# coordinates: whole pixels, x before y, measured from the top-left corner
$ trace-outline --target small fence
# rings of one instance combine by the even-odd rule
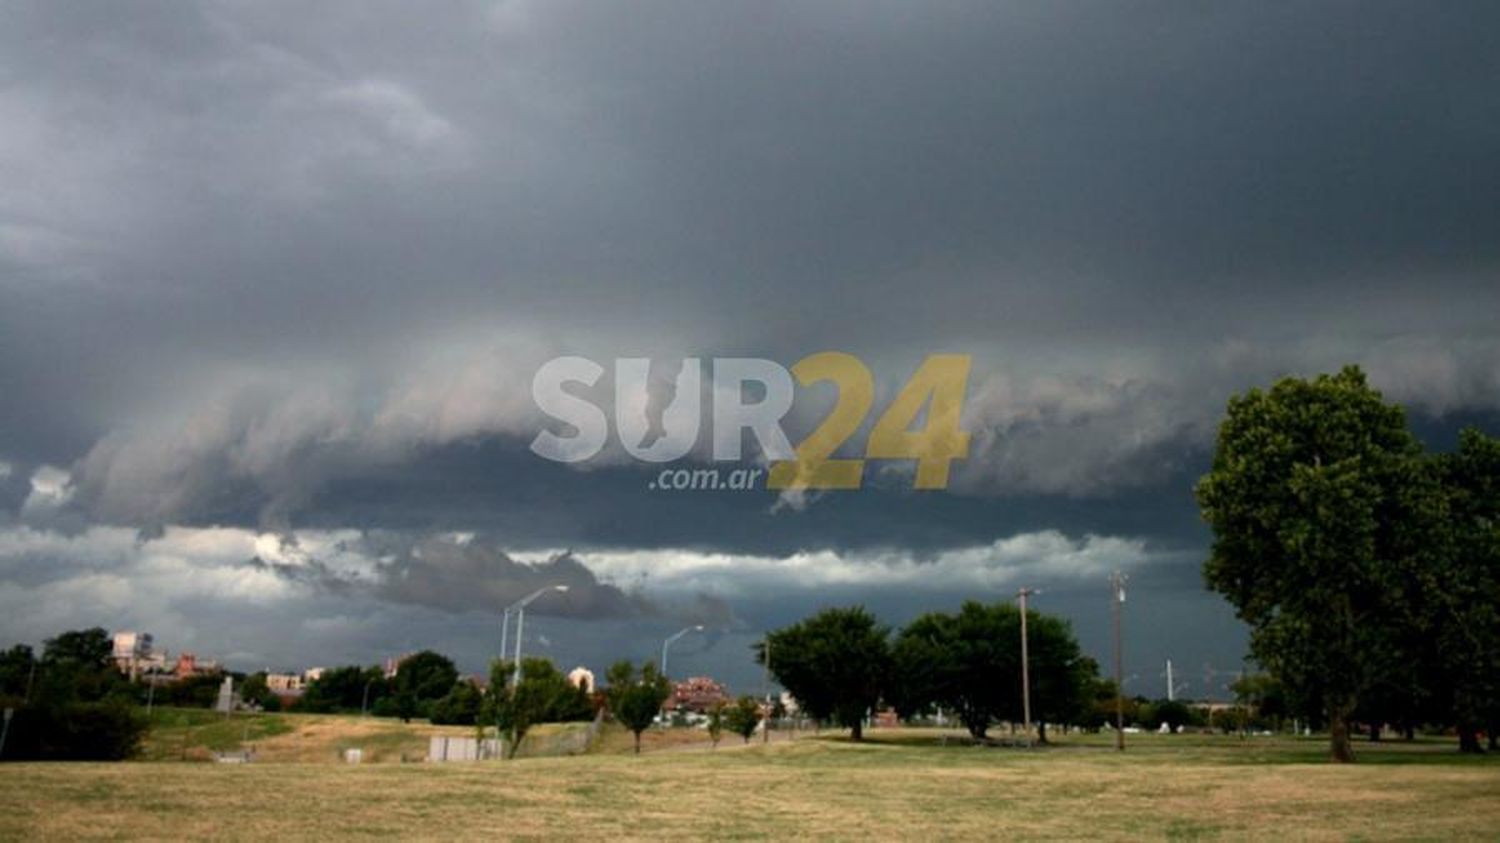
[[[584,754],[596,743],[602,726],[602,715],[585,726],[574,724],[556,724],[557,728],[540,727],[529,732],[522,741],[516,757],[551,757]],[[473,737],[431,736],[426,760],[433,762],[472,762],[506,757],[509,747],[505,741],[494,738],[479,739]]]
[[[469,737],[431,736],[426,760],[434,762],[451,762],[474,761],[500,757],[501,742],[493,738],[482,740]]]

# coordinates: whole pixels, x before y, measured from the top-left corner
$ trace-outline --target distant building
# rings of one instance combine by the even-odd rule
[[[706,713],[716,706],[728,703],[729,697],[722,684],[708,677],[694,677],[674,684],[673,691],[667,702],[667,707],[671,709]]]
[[[172,672],[179,680],[199,675],[221,673],[222,669],[218,662],[206,659],[202,660],[198,659],[194,653],[189,651],[185,651],[179,654]]]
[[[266,686],[270,691],[279,695],[290,694],[299,694],[305,687],[303,674],[287,673],[276,673],[266,672]]]
[[[112,657],[117,668],[133,680],[144,670],[153,669],[157,666],[153,664],[153,636],[148,633],[140,633],[133,631],[114,632],[113,639]]]
[[[568,682],[575,687],[580,687],[587,693],[592,694],[596,689],[596,682],[594,673],[585,667],[579,666],[570,671],[567,677]]]
[[[308,684],[321,678],[326,669],[322,667],[313,667],[305,670],[302,675],[304,681],[304,685]]]

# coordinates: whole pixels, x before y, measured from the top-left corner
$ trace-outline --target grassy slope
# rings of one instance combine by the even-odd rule
[[[159,835],[170,819],[171,835],[242,837],[556,835],[587,832],[612,837],[814,835],[844,837],[1172,837],[1417,838],[1494,837],[1500,828],[1500,759],[1461,759],[1446,745],[1363,747],[1365,763],[1348,768],[1323,764],[1321,744],[1295,740],[1133,736],[1131,751],[1118,756],[1092,738],[1038,751],[933,746],[929,735],[879,731],[868,745],[817,738],[721,751],[662,752],[636,757],[610,754],[472,765],[60,765],[0,765],[0,838]]]
[[[236,714],[230,718],[204,709],[157,709],[152,716],[152,729],[144,743],[141,758],[148,761],[207,761],[214,752],[252,748],[259,763],[341,763],[344,748],[362,748],[364,763],[376,763],[424,760],[433,734],[473,738],[476,729],[469,726],[434,726],[422,720],[407,724],[395,719],[341,715],[287,714]],[[586,728],[587,724],[545,724],[534,728],[522,746],[523,756],[534,748],[545,752],[548,737],[560,731]]]

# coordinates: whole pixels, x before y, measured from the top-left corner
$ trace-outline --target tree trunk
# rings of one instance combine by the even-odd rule
[[[1331,760],[1338,763],[1351,763],[1355,760],[1354,754],[1350,740],[1348,719],[1346,710],[1333,708],[1330,712],[1330,740]]]
[[[1474,727],[1467,725],[1461,725],[1458,729],[1460,752],[1467,753],[1478,753],[1482,751],[1478,737],[1477,731]]]
[[[1414,727],[1410,722],[1404,725],[1403,739],[1407,741],[1414,741],[1415,737],[1415,731]]]
[[[639,756],[641,749],[641,738],[642,734],[639,730],[634,733],[634,753]]]
[[[862,720],[856,718],[851,726],[851,736],[854,741],[862,741]]]
[[[1494,726],[1492,725],[1488,733],[1488,749],[1491,751],[1495,751],[1500,750],[1500,735],[1498,735]]]
[[[987,731],[989,724],[989,720],[988,716],[982,716],[971,712],[969,715],[960,718],[969,732],[973,740],[981,742],[986,739]]]
[[[1038,740],[1036,741],[1040,744],[1047,744],[1048,742],[1046,731],[1045,721],[1038,721],[1037,726]]]
[[[1377,723],[1371,723],[1368,727],[1370,742],[1379,742],[1381,739],[1381,725]]]

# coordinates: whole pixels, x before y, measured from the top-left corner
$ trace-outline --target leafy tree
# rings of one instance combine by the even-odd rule
[[[965,603],[956,615],[938,612],[921,615],[900,632],[893,649],[894,670],[890,687],[891,702],[902,717],[910,717],[940,706],[952,712],[976,739],[984,739],[992,722],[1020,710],[1019,611],[1009,604],[985,605],[972,601]]]
[[[528,658],[523,660],[520,681],[514,684],[514,664],[500,659],[492,663],[490,685],[481,713],[486,722],[494,722],[500,734],[506,737],[510,757],[514,757],[528,730],[537,723],[587,720],[591,717],[592,707],[584,690],[568,682],[566,677],[546,658]]]
[[[298,710],[316,713],[349,712],[360,712],[363,704],[367,704],[373,714],[390,693],[390,685],[379,668],[355,666],[351,665],[325,670],[321,676],[308,684],[296,706]]]
[[[748,744],[756,729],[761,719],[761,712],[759,703],[753,696],[742,695],[724,713],[724,725],[732,732],[741,736],[744,742]]]
[[[830,608],[791,626],[768,634],[770,657],[769,670],[811,716],[820,720],[831,720],[851,730],[853,740],[861,740],[863,720],[867,713],[878,704],[892,670],[889,630],[864,608],[856,606],[849,608]],[[764,664],[766,659],[765,645],[758,646],[757,660]]]
[[[94,668],[105,667],[111,665],[113,648],[112,639],[107,631],[98,626],[83,630],[68,631],[46,641],[44,647],[43,661],[51,665],[72,664]]]
[[[267,675],[263,670],[249,675],[240,683],[239,690],[240,699],[246,704],[258,706],[263,710],[273,710],[272,706],[279,710],[279,699],[269,688],[267,682]]]
[[[17,710],[11,723],[5,750],[5,759],[114,761],[128,759],[137,754],[148,726],[143,713],[122,697],[115,697],[99,702],[68,701],[55,704],[34,704]]]
[[[29,683],[34,679],[34,670],[37,663],[33,650],[29,645],[18,644],[0,653],[0,697],[17,704],[26,697]]]
[[[1230,688],[1237,702],[1249,710],[1251,719],[1258,721],[1273,728],[1279,729],[1281,723],[1290,713],[1283,689],[1275,678],[1266,673],[1252,673],[1239,678],[1232,683]]]
[[[475,725],[478,719],[484,696],[472,681],[460,680],[450,690],[448,694],[432,703],[430,719],[433,724],[442,725]]]
[[[1116,686],[1113,679],[1105,679],[1094,677],[1087,685],[1086,695],[1087,701],[1078,724],[1096,731],[1107,726],[1112,729],[1116,726],[1117,708]],[[1141,713],[1141,699],[1125,696],[1119,700],[1120,713],[1123,717],[1123,725],[1128,726],[1142,722]]]
[[[1020,677],[1020,608],[1007,602],[986,605],[969,600],[954,614],[935,612],[918,617],[901,632],[893,649],[895,669],[890,688],[891,701],[902,716],[914,716],[938,705],[954,713],[977,741],[985,738],[989,726],[998,719],[1020,720],[1022,716]],[[1083,656],[1067,622],[1033,611],[1027,612],[1029,665],[1034,716],[1038,722],[1087,722],[1093,704],[1095,663]],[[1039,736],[1045,741],[1045,726],[1041,725]]]
[[[1097,676],[1097,665],[1094,660],[1083,655],[1073,634],[1070,623],[1064,619],[1031,610],[1027,612],[1029,668],[1033,719],[1036,723],[1039,743],[1047,743],[1047,723],[1075,724],[1085,719],[1089,710],[1092,685]]]
[[[68,631],[44,642],[43,654],[37,670],[35,691],[39,699],[56,703],[67,701],[94,702],[113,696],[130,697],[129,683],[115,667],[112,658],[113,643],[110,635],[103,628],[95,627],[91,629]]]
[[[6,758],[50,760],[118,760],[134,756],[147,727],[144,718],[131,703],[131,686],[113,666],[111,637],[101,628],[65,632],[45,642],[42,658],[36,662],[35,681],[29,701],[16,709],[7,737]],[[22,703],[33,667],[31,648],[17,645],[0,657],[0,681],[9,702]]]
[[[711,740],[713,748],[716,748],[722,737],[725,724],[725,704],[720,702],[711,706],[707,714],[707,730]]]
[[[1397,583],[1411,566],[1412,548],[1421,546],[1422,526],[1414,516],[1426,503],[1408,498],[1413,473],[1420,471],[1419,447],[1406,427],[1402,409],[1386,403],[1356,367],[1308,380],[1285,378],[1266,391],[1257,390],[1232,398],[1220,429],[1212,469],[1196,486],[1199,504],[1214,533],[1213,549],[1203,569],[1208,586],[1224,595],[1251,626],[1253,656],[1301,699],[1320,708],[1330,725],[1333,760],[1353,761],[1348,723],[1362,693],[1372,686],[1399,640],[1387,622],[1401,612]]]
[[[155,697],[159,704],[178,707],[211,708],[216,704],[223,677],[220,673],[204,673],[184,677],[157,688]]]
[[[1496,732],[1500,727],[1500,481],[1500,441],[1472,428],[1462,431],[1457,451],[1437,458],[1437,469],[1444,489],[1448,515],[1449,553],[1422,572],[1428,606],[1430,657],[1442,670],[1439,692],[1459,733],[1461,750],[1479,752],[1478,731],[1488,731],[1491,749],[1497,746]]]
[[[650,726],[671,692],[671,685],[651,661],[644,663],[638,672],[630,661],[619,661],[607,671],[606,697],[612,716],[633,733],[635,754],[640,754],[642,733]]]
[[[1192,724],[1194,717],[1193,711],[1183,702],[1176,700],[1168,700],[1162,699],[1152,703],[1141,712],[1142,717],[1148,725],[1154,728],[1165,722],[1174,733],[1184,726]]]
[[[448,694],[458,680],[458,670],[449,658],[431,650],[424,650],[405,658],[399,664],[392,686],[395,699],[395,712],[404,722],[408,722],[414,717],[428,713],[432,703]]]

